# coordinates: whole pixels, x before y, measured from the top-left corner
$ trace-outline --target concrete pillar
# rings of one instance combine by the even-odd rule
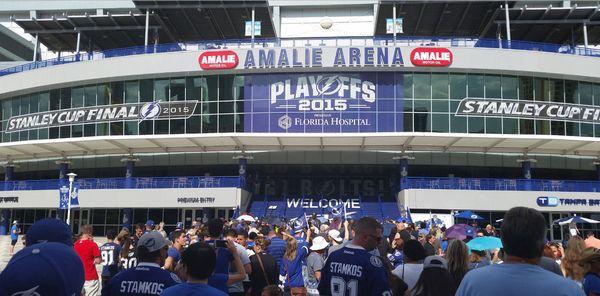
[[[596,179],[600,181],[600,158],[599,158],[592,163],[595,165],[596,171]]]
[[[69,186],[68,181],[68,177],[67,175],[69,171],[69,166],[71,162],[66,159],[60,159],[62,160],[57,160],[55,163],[60,166],[59,167],[59,188],[64,185],[68,187]],[[64,221],[66,216],[66,209],[63,209],[57,208],[57,219]]]
[[[139,159],[132,156],[125,158],[121,159],[121,162],[125,163],[125,189],[131,189],[135,188],[134,177],[135,163],[139,161]],[[132,226],[132,222],[133,208],[123,208],[122,211],[122,227],[133,231]]]
[[[9,234],[10,220],[10,213],[9,209],[5,208],[0,211],[0,235],[5,235]],[[11,189],[9,185],[11,183],[7,182],[13,180],[14,166],[11,162],[8,162],[5,166],[5,179],[4,190],[9,190]]]

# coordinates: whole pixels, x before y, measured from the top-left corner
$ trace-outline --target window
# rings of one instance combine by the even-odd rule
[[[127,81],[129,82],[125,82],[125,94],[124,102],[127,103],[137,103],[138,101],[139,86],[139,82],[137,81]]]
[[[175,101],[180,100],[185,100],[186,82],[185,78],[179,78],[177,79],[171,79],[170,84],[170,100]]]

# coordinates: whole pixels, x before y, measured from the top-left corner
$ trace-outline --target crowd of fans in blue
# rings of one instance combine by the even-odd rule
[[[66,223],[55,219],[39,220],[25,234],[26,247],[15,254],[0,275],[0,295],[259,295],[263,296],[286,295],[382,295],[457,296],[492,295],[600,295],[600,250],[593,247],[599,241],[590,233],[586,239],[573,235],[565,246],[546,240],[546,223],[542,214],[532,208],[516,207],[507,212],[498,233],[491,225],[463,237],[448,238],[450,231],[433,223],[418,225],[401,220],[394,222],[391,228],[370,217],[352,220],[339,217],[332,219],[305,216],[287,221],[276,218],[233,220],[214,219],[207,221],[195,221],[185,229],[182,222],[169,234],[151,220],[137,225],[131,234],[128,229],[106,231],[107,243],[100,246],[92,239],[93,227],[86,224],[75,238]],[[499,237],[500,247],[479,249],[466,244],[473,237]],[[101,275],[96,270],[96,264],[102,264]]]

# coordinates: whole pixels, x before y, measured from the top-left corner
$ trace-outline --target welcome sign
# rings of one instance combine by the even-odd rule
[[[245,118],[245,132],[368,132],[401,130],[401,120],[396,120],[396,116],[402,116],[394,112],[403,101],[394,98],[395,87],[394,75],[383,73],[309,73],[305,74],[296,74],[254,75],[246,80],[245,95],[245,110],[251,111]]]

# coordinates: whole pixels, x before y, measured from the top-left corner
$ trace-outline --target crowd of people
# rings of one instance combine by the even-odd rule
[[[66,223],[53,219],[39,220],[25,234],[26,247],[14,255],[0,276],[0,295],[316,295],[417,295],[421,296],[474,295],[600,295],[600,250],[590,246],[598,244],[592,232],[584,239],[573,235],[565,245],[546,240],[546,223],[542,214],[531,208],[517,207],[507,211],[499,232],[490,225],[473,233],[474,237],[484,236],[501,237],[501,248],[481,250],[472,249],[466,244],[471,239],[448,239],[445,227],[437,227],[435,223],[419,225],[397,220],[390,230],[369,216],[357,220],[319,219],[315,216],[283,221],[279,218],[248,221],[213,219],[205,222],[195,221],[186,229],[181,222],[170,234],[152,221],[136,225],[132,233],[127,229],[106,231],[107,242],[100,246],[94,241],[92,225],[85,225],[75,239]],[[98,263],[103,266],[100,274],[95,270]]]

